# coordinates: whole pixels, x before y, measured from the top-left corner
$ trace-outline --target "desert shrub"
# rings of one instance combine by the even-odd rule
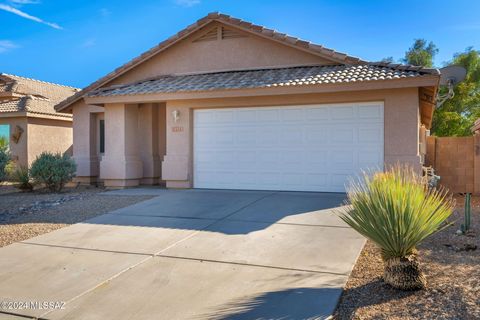
[[[59,153],[55,154],[44,152],[37,157],[31,165],[30,174],[33,180],[36,182],[45,184],[46,187],[53,192],[57,192],[61,191],[65,184],[73,179],[76,169],[76,163],[67,155],[63,155]]]
[[[11,181],[16,183],[15,186],[19,189],[25,191],[32,191],[33,189],[33,184],[31,181],[30,171],[29,171],[28,167],[21,166],[19,167],[14,169],[10,174],[10,179]]]
[[[7,146],[0,146],[0,182],[1,182],[7,179],[8,175],[7,168],[8,165],[11,161],[11,156]]]
[[[452,212],[454,205],[452,198],[448,196],[447,190],[441,189],[429,188],[414,170],[406,166],[395,166],[384,173],[366,174],[358,182],[353,182],[348,193],[348,201],[350,205],[340,209],[340,215],[343,220],[354,229],[375,243],[381,250],[382,258],[384,262],[384,281],[396,288],[405,290],[425,288],[426,281],[416,258],[416,246],[427,237],[440,230]]]

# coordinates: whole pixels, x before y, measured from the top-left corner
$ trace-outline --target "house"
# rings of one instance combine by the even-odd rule
[[[59,113],[55,111],[54,106],[63,100],[77,92],[78,89],[9,74],[0,73],[0,134],[8,143],[14,161],[21,166],[28,166],[41,153],[45,151],[54,152],[71,152],[72,146],[72,115],[67,113]]]
[[[423,161],[425,133],[430,127],[439,77],[439,70],[397,64],[373,63],[219,13],[211,13],[148,51],[98,80],[56,106],[57,111],[73,113],[74,135],[73,154],[78,166],[77,177],[82,182],[103,181],[106,186],[120,187],[162,183],[171,188],[203,188],[287,190],[342,192],[349,177],[367,168],[383,168],[384,164],[408,163],[420,170]]]

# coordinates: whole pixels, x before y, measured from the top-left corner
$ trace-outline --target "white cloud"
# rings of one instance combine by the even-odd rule
[[[39,18],[28,14],[15,8],[8,5],[2,4],[0,4],[0,10],[3,10],[17,15],[26,19],[27,19],[40,23],[44,24],[56,29],[63,29],[62,27],[55,23],[48,22],[43,20]]]
[[[3,53],[13,49],[18,48],[18,45],[9,40],[0,40],[0,53]]]
[[[9,0],[9,2],[16,4],[22,5],[31,4],[39,4],[40,2],[40,0]]]
[[[175,3],[180,6],[186,7],[190,7],[194,6],[198,4],[200,4],[201,1],[199,0],[175,0]]]

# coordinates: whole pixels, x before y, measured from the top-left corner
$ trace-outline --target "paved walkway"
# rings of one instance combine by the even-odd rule
[[[13,314],[47,319],[274,319],[322,319],[331,315],[354,263],[364,243],[364,239],[344,224],[331,210],[343,201],[344,194],[246,191],[136,189],[112,191],[111,194],[148,193],[158,196],[150,200],[68,227],[0,249],[0,297],[8,301],[59,302],[63,309],[42,309],[2,310],[12,314],[0,313],[0,319],[21,319]]]

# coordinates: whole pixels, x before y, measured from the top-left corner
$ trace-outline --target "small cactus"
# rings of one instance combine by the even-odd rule
[[[464,218],[464,222],[461,226],[461,231],[464,235],[466,233],[470,230],[471,220],[471,194],[469,193],[467,193],[465,197],[465,206],[464,211],[465,209]]]

